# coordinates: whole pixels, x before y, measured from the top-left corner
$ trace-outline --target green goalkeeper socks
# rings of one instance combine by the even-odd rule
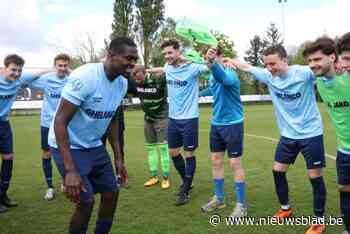
[[[167,178],[169,176],[170,162],[168,150],[168,144],[166,143],[162,143],[164,144],[159,144],[159,148],[161,156],[161,164],[163,176]]]
[[[158,160],[157,149],[156,144],[148,144],[146,145],[148,152],[148,161],[151,174],[151,176],[157,176],[158,174]]]

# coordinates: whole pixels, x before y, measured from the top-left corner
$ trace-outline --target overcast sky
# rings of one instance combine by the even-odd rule
[[[26,67],[46,67],[51,66],[54,55],[59,52],[75,53],[75,47],[88,32],[94,40],[97,48],[102,48],[104,38],[108,38],[111,31],[114,0],[2,0],[0,6],[0,60],[3,61],[4,56],[10,53],[18,53],[26,59]],[[255,35],[262,35],[270,23],[275,23],[282,33],[283,29],[282,20],[282,5],[276,0],[194,0],[165,0],[166,6],[165,15],[178,20],[186,17],[197,23],[222,32],[229,36],[235,43],[235,49],[241,57],[248,48],[249,40]],[[339,36],[350,30],[348,11],[350,7],[350,0],[289,0],[284,4],[285,20],[285,41],[287,46],[296,46],[307,40],[311,40],[325,33],[331,36]]]

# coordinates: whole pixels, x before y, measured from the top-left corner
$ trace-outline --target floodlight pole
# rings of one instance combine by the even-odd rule
[[[285,6],[284,6],[286,2],[287,4],[287,0],[278,0],[278,1],[281,5],[282,19],[283,35],[283,41],[285,41],[285,8],[284,10]]]

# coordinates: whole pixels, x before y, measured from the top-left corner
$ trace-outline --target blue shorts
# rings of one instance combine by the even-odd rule
[[[189,151],[194,151],[198,146],[198,132],[199,120],[198,118],[179,120],[177,120],[169,118],[168,125],[168,145],[170,149],[178,148],[183,146],[184,150]]]
[[[81,200],[85,201],[93,199],[95,193],[110,192],[117,191],[118,189],[116,178],[111,161],[110,157],[104,146],[98,146],[100,147],[79,150],[75,149],[70,149],[71,156],[73,160],[77,171],[81,177],[83,181],[84,186],[87,192],[81,192],[80,195]],[[57,148],[50,147],[51,152],[56,164],[60,174],[64,178],[65,174],[65,170],[62,158]]]
[[[341,185],[350,185],[350,155],[348,154],[343,153],[339,151],[337,153],[336,164],[337,172],[337,176],[338,184]]]
[[[11,127],[9,121],[0,121],[0,153],[3,154],[12,154],[13,152],[13,136]]]
[[[50,149],[50,148],[48,144],[48,140],[49,128],[41,126],[41,149],[45,151],[49,151]]]
[[[294,163],[300,151],[303,155],[306,162],[307,169],[321,168],[325,167],[325,156],[323,139],[323,135],[313,137],[304,139],[293,139],[287,138],[282,136],[280,139],[276,149],[275,156],[275,161],[285,164],[294,164]]]
[[[225,126],[221,126],[211,125],[210,136],[210,148],[211,152],[225,152],[227,149],[228,156],[231,158],[235,158],[241,156],[243,152],[243,141],[244,131],[243,122],[239,123]]]

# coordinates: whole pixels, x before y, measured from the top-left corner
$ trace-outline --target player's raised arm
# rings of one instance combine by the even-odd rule
[[[47,85],[47,79],[46,74],[43,75],[37,78],[30,81],[26,86],[30,87],[28,88],[37,89],[44,90],[46,85]]]
[[[214,79],[218,81],[220,83],[226,86],[230,86],[234,84],[238,81],[238,77],[236,73],[232,71],[226,71],[222,65],[221,66],[223,57],[220,49],[216,49],[212,48],[207,51],[207,55],[206,55],[209,62],[208,67],[210,67],[213,74]]]
[[[120,140],[121,140],[118,136],[118,134],[120,126],[119,121],[116,120],[117,116],[117,111],[114,116],[109,125],[107,133],[108,140],[112,148],[114,155],[114,157],[115,167],[117,171],[121,178],[121,183],[123,184],[127,184],[128,180],[128,176],[127,171],[124,165],[124,163],[122,157],[122,153]]]
[[[233,59],[225,57],[222,61],[223,61],[224,65],[229,67],[238,69],[245,72],[250,72],[252,68],[254,68],[255,67],[245,62],[240,61],[237,59]]]
[[[267,70],[262,68],[253,66],[245,62],[240,61],[236,59],[224,58],[223,61],[224,65],[228,67],[234,68],[242,71],[245,72],[249,73],[253,75],[252,78],[262,82],[267,83],[270,77],[271,77],[271,73]]]
[[[228,86],[232,85],[236,82],[238,81],[239,83],[239,79],[238,76],[236,72],[232,70],[231,71],[227,71],[223,68],[221,64],[215,63],[212,67],[211,69],[213,74],[213,77],[219,82],[226,86]]]
[[[54,68],[49,68],[51,69],[46,69],[41,71],[32,73],[27,73],[29,72],[23,73],[24,74],[20,77],[20,81],[22,86],[23,87],[31,85],[31,83],[39,79],[45,75],[47,74],[55,71]]]
[[[69,137],[67,127],[70,121],[73,117],[77,110],[77,106],[67,100],[62,98],[57,111],[54,121],[54,130],[58,147],[63,159],[65,171],[66,171],[65,181],[65,185],[68,198],[73,202],[78,202],[79,198],[80,192],[85,190],[83,186],[82,180],[79,174],[78,174],[70,153],[70,148]]]
[[[46,69],[38,72],[33,73],[33,76],[36,78],[42,77],[41,76],[51,72],[55,72],[55,69],[53,68],[48,68],[50,69]]]

